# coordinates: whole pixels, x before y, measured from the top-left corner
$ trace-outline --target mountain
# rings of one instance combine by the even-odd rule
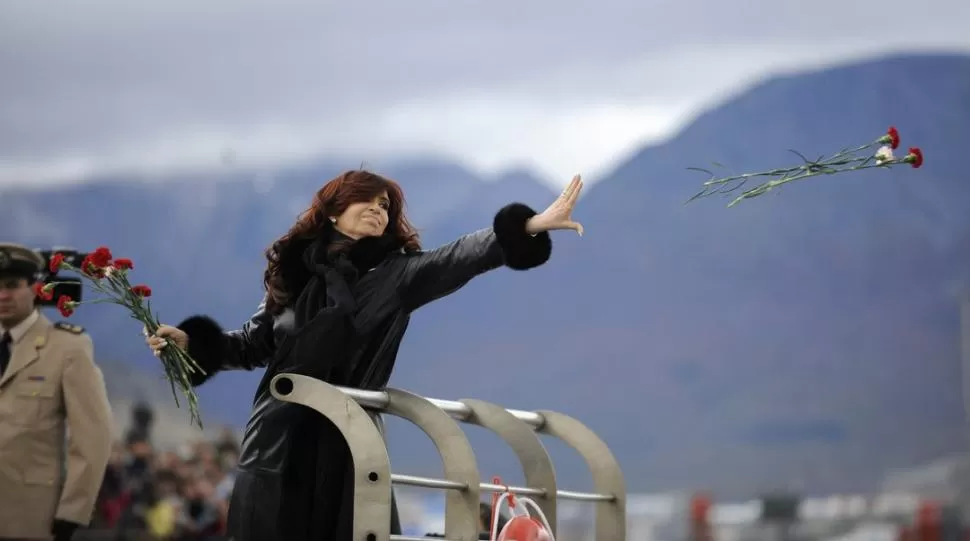
[[[88,251],[99,245],[109,245],[117,255],[136,260],[135,279],[153,285],[154,307],[166,321],[178,321],[188,312],[209,313],[230,325],[237,324],[256,307],[262,295],[263,252],[311,202],[314,192],[329,178],[361,164],[317,163],[279,171],[249,171],[230,168],[213,173],[125,180],[116,178],[94,179],[72,187],[41,191],[27,189],[0,191],[0,229],[6,238],[39,248],[67,245]],[[402,183],[409,197],[409,209],[430,224],[474,198],[484,181],[459,165],[439,160],[417,159],[387,164],[382,170]],[[127,316],[110,310],[82,309],[75,317],[90,330],[115,375],[127,382],[130,366],[139,367],[142,374],[154,373],[156,367]],[[246,402],[234,388],[251,380],[249,373],[233,382],[233,374],[214,382],[206,394],[214,397],[204,403],[211,414],[238,423],[245,420]],[[125,383],[114,386],[121,391],[131,387]],[[226,394],[237,400],[224,401]]]
[[[957,288],[970,277],[970,185],[959,161],[970,111],[970,58],[953,56],[901,56],[770,80],[702,115],[669,142],[640,151],[605,180],[581,204],[588,232],[581,245],[571,241],[547,280],[554,284],[579,283],[592,275],[579,269],[590,258],[597,260],[596,288],[583,287],[567,302],[546,301],[557,314],[573,306],[583,311],[612,302],[562,346],[572,359],[599,357],[599,366],[578,368],[577,379],[592,384],[608,362],[628,380],[639,377],[636,431],[607,423],[606,416],[627,407],[630,390],[596,397],[598,427],[610,439],[632,432],[647,448],[621,457],[629,474],[667,487],[690,475],[725,490],[755,490],[787,478],[795,488],[842,490],[870,486],[881,469],[924,461],[966,446],[960,382]],[[893,123],[902,131],[904,146],[921,146],[930,160],[919,170],[904,168],[813,179],[727,209],[727,198],[683,204],[705,178],[683,168],[718,161],[738,171],[756,171],[796,162],[786,148],[814,156],[878,138]],[[602,387],[614,385],[601,376]]]
[[[576,216],[586,227],[586,236],[557,233],[551,263],[526,273],[502,269],[477,279],[458,293],[415,312],[391,385],[442,398],[479,397],[513,407],[558,409],[582,419],[608,442],[624,468],[630,491],[707,487],[719,495],[741,497],[765,490],[843,491],[876,488],[885,471],[922,463],[965,447],[959,356],[957,292],[970,276],[970,186],[960,161],[970,141],[970,57],[942,55],[902,55],[768,79],[706,111],[670,140],[642,149],[585,193]],[[68,190],[3,193],[0,199],[0,229],[6,237],[33,245],[110,246],[138,263],[137,277],[153,285],[163,319],[171,322],[191,313],[206,312],[228,325],[238,325],[258,303],[263,249],[288,226],[319,185],[341,168],[321,164],[259,176],[231,169],[214,178],[180,177],[151,182],[91,182]],[[540,207],[555,196],[525,170],[482,179],[450,163],[420,161],[378,168],[403,183],[427,247],[490,224],[495,210],[514,199]],[[793,163],[788,147],[813,156],[878,138],[890,124],[900,128],[904,146],[921,146],[928,160],[921,169],[901,168],[816,178],[727,209],[725,199],[704,199],[684,205],[705,178],[685,169],[717,161],[743,172]],[[83,310],[78,319],[91,329],[104,359],[158,374],[129,320],[108,310]],[[200,389],[208,417],[243,423],[259,373],[226,373]],[[426,474],[439,472],[432,445],[411,426],[396,420],[388,423],[395,469]],[[485,478],[500,472],[510,483],[520,480],[511,453],[484,431],[469,429]],[[560,443],[548,443],[564,485],[589,485],[584,465]]]

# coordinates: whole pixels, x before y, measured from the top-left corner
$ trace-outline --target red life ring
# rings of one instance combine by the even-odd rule
[[[552,541],[552,537],[540,521],[534,518],[526,516],[516,516],[509,520],[498,536],[497,541]]]

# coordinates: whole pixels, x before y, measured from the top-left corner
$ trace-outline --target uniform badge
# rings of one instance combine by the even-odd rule
[[[65,322],[57,322],[53,326],[57,329],[80,335],[85,331],[83,327],[69,323]]]

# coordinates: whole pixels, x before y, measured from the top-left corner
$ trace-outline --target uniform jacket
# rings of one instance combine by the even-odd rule
[[[80,327],[62,323],[54,324],[41,315],[13,345],[9,366],[0,379],[0,538],[29,539],[48,539],[54,518],[85,526],[89,523],[109,457],[112,438],[112,420],[102,373],[94,362],[92,340]],[[71,436],[65,439],[66,428]]]
[[[348,446],[332,423],[307,407],[274,400],[269,391],[269,381],[281,371],[316,377],[331,384],[378,390],[387,384],[412,311],[461,288],[473,278],[504,265],[520,271],[543,264],[551,254],[551,241],[547,233],[531,236],[525,232],[526,221],[537,213],[523,204],[511,204],[498,212],[491,228],[472,233],[434,250],[406,253],[375,238],[356,241],[349,251],[334,258],[314,256],[314,245],[307,246],[303,259],[284,263],[283,275],[299,297],[279,315],[272,315],[262,307],[238,330],[225,332],[210,318],[195,315],[179,325],[189,336],[189,352],[209,375],[220,370],[268,368],[256,392],[253,411],[244,436],[229,520],[229,535],[236,541],[299,541],[318,539],[345,541],[350,527],[353,468]],[[327,246],[332,230],[316,241],[316,247]]]

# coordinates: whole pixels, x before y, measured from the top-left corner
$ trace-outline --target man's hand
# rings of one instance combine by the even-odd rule
[[[51,533],[54,537],[54,541],[70,541],[74,533],[80,526],[75,523],[58,519],[54,519],[51,529]]]

